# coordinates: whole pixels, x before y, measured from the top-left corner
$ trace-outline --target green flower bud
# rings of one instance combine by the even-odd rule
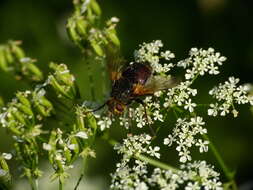
[[[17,106],[19,110],[25,114],[26,114],[33,117],[33,113],[31,109],[31,108],[21,104],[18,104]]]
[[[45,107],[39,103],[35,103],[34,106],[36,110],[36,112],[44,117],[46,117],[50,116],[50,110]],[[39,118],[37,119],[41,119],[43,118]]]
[[[26,93],[22,92],[18,92],[16,95],[16,96],[21,103],[27,107],[31,107],[30,101],[28,100],[27,95]]]
[[[1,156],[0,157],[0,168],[1,168],[6,171],[9,171],[9,168],[7,163],[5,159]]]
[[[18,60],[24,57],[25,57],[25,53],[24,52],[19,46],[21,43],[21,41],[11,41],[8,43],[10,47],[12,52],[13,52],[14,55]]]
[[[0,69],[1,69],[6,72],[9,70],[7,61],[5,57],[4,47],[2,46],[0,46]]]
[[[30,78],[35,81],[41,81],[43,79],[43,75],[41,71],[38,68],[38,67],[31,62],[29,63],[28,61],[27,63],[21,62],[22,64],[22,74],[23,74],[29,78]]]
[[[71,162],[72,155],[70,150],[69,149],[65,149],[67,150],[64,150],[64,155],[66,159],[66,160],[68,163]]]
[[[79,44],[81,40],[79,35],[78,34],[76,30],[76,25],[72,23],[72,21],[70,18],[67,25],[67,32],[70,38],[74,43]]]
[[[19,136],[23,135],[21,134],[23,133],[16,128],[16,124],[13,122],[9,124],[8,129],[16,135]]]
[[[100,16],[101,14],[101,9],[99,5],[96,1],[97,0],[91,0],[90,2],[90,6],[93,11],[94,11],[96,15]]]
[[[14,116],[14,119],[18,120],[21,124],[26,125],[27,123],[26,122],[26,118],[25,120],[24,115],[15,108],[16,109],[12,111],[12,115]]]
[[[97,129],[97,123],[95,118],[93,114],[89,113],[87,116],[88,124],[94,131]]]
[[[76,117],[76,122],[77,130],[81,130],[85,129],[85,124],[82,116],[78,115]]]
[[[6,47],[5,49],[4,47],[4,55],[6,60],[8,64],[9,65],[14,63],[14,61],[15,61],[11,51],[10,48]]]
[[[120,41],[117,36],[116,33],[115,29],[108,29],[106,32],[106,34],[109,39],[115,46],[120,47]]]
[[[83,19],[85,18],[81,17],[79,18],[77,18],[76,23],[76,27],[77,31],[82,37],[82,39],[86,39],[87,37],[88,30],[87,32],[88,23]]]
[[[50,75],[49,78],[49,82],[52,86],[56,92],[57,94],[62,95],[63,95],[68,98],[70,98],[72,97],[68,97],[68,96],[65,91],[63,87],[59,84],[53,75]]]
[[[74,144],[75,146],[74,150],[73,150],[76,156],[79,152],[79,146],[76,138],[74,137],[72,137],[71,140],[71,144]],[[72,158],[72,160],[73,160],[73,159]]]
[[[102,48],[95,40],[91,40],[90,42],[93,49],[97,55],[102,57],[102,56],[106,55],[105,54]]]
[[[4,106],[4,101],[2,97],[0,95],[0,108]]]
[[[77,93],[77,87],[75,84],[75,80],[74,76],[70,74],[68,69],[66,65],[62,64],[56,65],[58,64],[51,63],[50,66],[55,72],[54,74],[49,76],[49,82],[55,90],[57,94],[65,97],[69,99],[73,99],[76,97]]]

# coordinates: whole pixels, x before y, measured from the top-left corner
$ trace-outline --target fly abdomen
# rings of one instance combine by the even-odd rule
[[[151,67],[144,63],[139,63],[133,62],[135,63],[130,64],[122,74],[122,77],[127,78],[131,83],[135,84],[139,84],[144,85],[147,80],[151,75],[152,71]]]

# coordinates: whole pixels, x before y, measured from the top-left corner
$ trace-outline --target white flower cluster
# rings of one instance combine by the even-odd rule
[[[160,152],[159,154],[160,147],[156,146],[154,147],[150,146],[151,141],[152,137],[146,134],[136,135],[130,135],[132,134],[128,135],[128,138],[123,140],[123,144],[121,145],[119,145],[119,144],[114,147],[117,151],[120,154],[124,154],[123,159],[124,160],[127,162],[129,161],[130,157],[134,156],[135,154],[139,154],[144,153],[149,155],[153,157],[160,158]]]
[[[186,165],[181,165],[181,170],[175,171],[174,172],[170,170],[163,170],[159,168],[155,168],[150,178],[148,178],[148,182],[153,186],[157,187],[161,190],[173,190],[181,188],[183,185],[185,190],[198,190],[202,189],[209,190],[213,189],[214,190],[222,190],[222,184],[219,179],[219,175],[220,174],[215,171],[214,172],[213,166],[209,165],[204,161],[196,161],[193,163],[189,163]]]
[[[140,104],[137,108],[129,108],[129,117],[130,119],[135,121],[137,127],[142,128],[147,125],[152,124],[156,121],[164,122],[164,117],[162,113],[161,112],[161,108],[160,103],[157,98],[158,96],[162,95],[163,92],[159,91],[159,92],[154,95],[156,96],[147,96],[144,100],[144,105]],[[130,125],[128,120],[124,117],[120,117],[120,125],[125,126],[128,130],[129,125]],[[147,112],[147,116],[145,113],[145,107]]]
[[[110,187],[110,189],[115,190],[149,190],[148,185],[145,181],[146,175],[148,173],[147,168],[147,164],[144,162],[137,160],[135,160],[134,166],[131,167],[127,164],[129,163],[122,162],[117,164],[116,166],[117,168],[114,174],[111,174],[112,179]]]
[[[48,151],[49,156],[49,160],[55,169],[56,168],[62,168],[63,172],[73,167],[72,163],[71,165],[71,160],[74,153],[78,151],[79,147],[77,143],[74,138],[76,136],[80,138],[87,138],[87,134],[82,133],[84,132],[79,132],[74,135],[70,135],[68,138],[64,138],[63,135],[63,131],[60,130],[62,129],[57,128],[57,130],[52,132],[48,143],[43,143],[43,149],[47,151]]]
[[[155,149],[159,150],[159,147],[155,148],[150,147],[151,136],[142,134],[144,135],[134,135],[136,136],[129,135],[127,139],[125,139],[122,145],[114,147],[118,150],[118,153],[123,154],[123,158],[120,163],[117,163],[115,173],[111,174],[112,179],[110,189],[115,190],[146,190],[151,189],[155,187],[162,190],[173,190],[184,187],[184,189],[189,190],[195,189],[216,190],[222,190],[222,185],[219,179],[219,173],[214,171],[213,167],[209,165],[204,161],[196,161],[192,163],[188,163],[185,165],[181,165],[180,169],[176,169],[166,170],[158,168],[154,168],[150,174],[150,169],[146,162],[135,159],[133,163],[131,158],[141,153],[146,153],[150,155],[159,158],[160,154],[156,156],[157,152]]]
[[[207,132],[206,128],[202,128],[205,123],[201,117],[197,116],[197,117],[190,118],[189,120],[179,118],[177,121],[176,126],[173,130],[172,134],[171,134],[167,136],[169,137],[164,139],[164,144],[170,146],[175,142],[177,145],[176,149],[179,153],[180,158],[179,161],[183,163],[192,160],[189,149],[193,146],[195,146],[199,147],[199,151],[200,153],[207,152],[208,150],[208,146],[209,142],[208,141],[204,141],[200,138],[196,138],[197,135],[202,135],[207,133]]]
[[[166,99],[165,97],[164,107],[166,108],[171,106],[174,104],[175,104],[179,106],[184,106],[184,109],[188,110],[191,112],[192,112],[194,111],[194,107],[196,107],[196,103],[193,103],[191,97],[192,96],[196,96],[197,94],[197,89],[194,89],[190,88],[191,82],[189,81],[184,81],[186,82],[182,82],[178,85],[170,89],[168,89]]]
[[[199,189],[203,189],[200,187],[204,187],[205,190],[212,190],[210,189],[217,190],[222,190],[223,188],[219,178],[220,174],[214,170],[214,167],[206,163],[206,161],[196,161],[192,163],[188,163],[185,165],[181,165],[181,169],[184,170],[188,170],[186,179],[193,181],[193,184],[192,182],[188,182],[186,187],[185,188],[186,190]]]
[[[166,60],[167,61],[168,61],[175,57],[174,53],[168,50],[164,52],[160,52],[160,50],[163,46],[163,42],[162,44],[161,40],[157,40],[150,43],[144,43],[140,45],[140,49],[135,51],[135,61],[138,62],[149,62],[154,70],[154,72],[159,73],[165,73],[171,70],[171,69],[174,65],[171,63],[167,63],[163,64],[159,63],[161,58]]]
[[[119,154],[123,154],[123,158],[122,158],[121,162],[116,165],[117,168],[115,173],[111,174],[112,178],[112,183],[110,187],[111,189],[120,190],[147,190],[148,188],[147,184],[143,181],[147,173],[147,163],[137,160],[134,161],[134,166],[130,166],[131,158],[137,155],[142,153],[147,154],[153,157],[160,158],[160,152],[159,154],[160,147],[156,146],[154,147],[150,146],[151,141],[152,137],[146,134],[142,134],[140,135],[128,135],[128,138],[123,140],[123,144],[120,145],[118,144],[114,147]]]
[[[192,48],[189,53],[190,57],[186,59],[179,62],[178,62],[177,66],[185,68],[186,70],[185,78],[186,80],[193,79],[198,75],[203,75],[206,73],[208,73],[212,75],[216,75],[219,74],[218,65],[222,65],[223,63],[226,59],[226,57],[220,55],[220,53],[215,51],[212,47],[207,50]]]
[[[253,96],[248,95],[248,89],[247,85],[239,85],[238,87],[239,80],[238,78],[230,77],[229,77],[228,81],[227,81],[223,84],[221,83],[216,87],[209,91],[209,94],[219,101],[221,103],[210,104],[210,109],[208,109],[208,115],[212,116],[216,116],[219,114],[222,116],[224,116],[231,112],[233,113],[234,117],[237,117],[238,113],[234,106],[234,103],[241,104],[245,104],[249,103],[249,104],[253,105]]]

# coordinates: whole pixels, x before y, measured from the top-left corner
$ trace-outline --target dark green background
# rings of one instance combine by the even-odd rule
[[[251,0],[172,0],[127,0],[99,0],[103,13],[103,20],[115,15],[120,18],[118,32],[121,42],[123,54],[131,61],[133,53],[140,43],[160,39],[164,42],[165,46],[176,54],[176,61],[187,57],[188,50],[192,47],[212,47],[219,51],[228,58],[225,64],[221,69],[221,75],[203,78],[196,84],[196,88],[202,88],[205,93],[214,85],[225,80],[230,76],[240,77],[242,83],[253,83],[253,8]],[[69,66],[77,78],[83,99],[89,99],[90,95],[85,65],[79,50],[67,38],[64,25],[73,8],[70,0],[0,0],[0,43],[4,43],[9,39],[21,40],[28,56],[38,59],[38,66],[47,73],[49,61],[64,62]],[[240,185],[253,179],[253,118],[247,106],[239,106],[240,111],[239,118],[235,119],[231,116],[224,118],[214,118],[208,119],[208,128],[210,137],[218,147],[227,163],[237,171],[236,179]],[[97,161],[92,162],[92,169],[89,173],[93,176],[97,173],[108,176],[108,173],[113,171],[116,157],[111,148],[98,141],[97,151],[98,155]],[[7,103],[12,97],[17,90],[28,88],[25,83],[15,81],[13,77],[0,71],[0,94]],[[100,102],[105,99],[101,94],[101,77],[96,66],[93,71],[97,71],[94,75],[96,90],[96,97]],[[11,147],[6,140],[1,142],[1,152],[8,151]],[[175,153],[171,151],[166,154],[165,160],[176,160]],[[120,133],[121,129],[117,127],[111,131],[115,134]],[[208,160],[214,164],[211,154],[206,154]],[[208,99],[204,93],[200,94],[203,102]]]

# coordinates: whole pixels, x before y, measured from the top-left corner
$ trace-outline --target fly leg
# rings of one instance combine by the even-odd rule
[[[145,103],[141,100],[142,99],[137,98],[133,100],[137,101],[135,102],[142,104],[143,108],[144,106],[145,118],[147,123],[153,136],[154,139],[156,137],[156,133],[155,132],[151,126],[149,121],[148,118],[146,107]]]

